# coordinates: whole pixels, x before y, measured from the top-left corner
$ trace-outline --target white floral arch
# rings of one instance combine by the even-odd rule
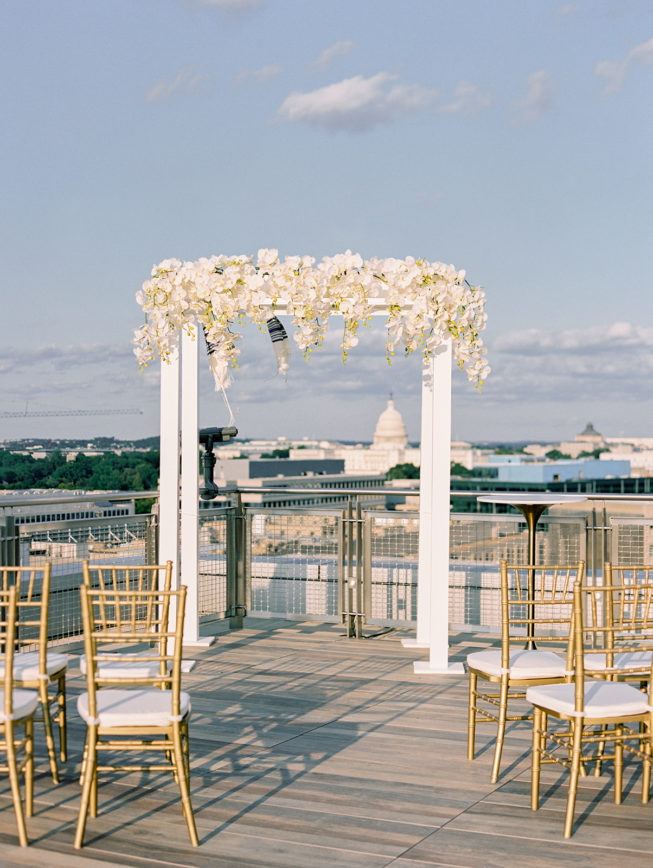
[[[200,642],[197,597],[198,536],[198,350],[197,327],[201,325],[212,348],[211,364],[218,387],[229,385],[230,368],[237,366],[240,337],[236,326],[247,318],[261,325],[275,314],[289,316],[295,328],[294,339],[307,357],[321,345],[333,315],[343,319],[343,359],[356,344],[358,330],[374,316],[386,316],[386,356],[389,363],[397,350],[422,352],[425,372],[422,391],[420,533],[417,645],[430,648],[429,662],[415,664],[416,672],[451,672],[448,662],[449,479],[451,411],[451,374],[452,356],[478,386],[489,373],[481,334],[486,322],[484,293],[451,265],[412,259],[364,259],[350,252],[316,261],[309,257],[287,257],[282,263],[276,250],[261,249],[256,256],[216,256],[191,262],[168,259],[156,266],[136,297],[145,314],[145,324],[135,331],[135,352],[141,367],[158,358],[163,361],[161,383],[161,461],[160,558],[173,560],[176,576],[182,563],[184,583],[189,587],[186,632],[187,640]],[[182,466],[180,503],[180,432]]]

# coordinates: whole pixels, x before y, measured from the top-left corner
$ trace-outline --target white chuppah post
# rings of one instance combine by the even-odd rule
[[[434,378],[433,359],[431,359],[429,369],[422,372],[420,462],[420,488],[419,507],[420,511],[417,598],[417,626],[415,639],[407,638],[402,640],[402,645],[407,648],[430,648],[431,549],[431,533],[423,532],[422,528],[430,527],[432,512],[433,476],[433,388]]]
[[[183,331],[181,339],[182,355],[181,445],[181,506],[180,527],[181,573],[182,583],[187,587],[186,608],[184,631],[184,646],[210,646],[215,637],[199,637],[199,440],[199,338],[197,326],[193,326],[190,332]]]
[[[158,559],[159,563],[172,562],[172,577],[171,588],[176,589],[179,583],[179,480],[180,366],[179,350],[175,349],[172,353],[168,362],[161,362],[161,372],[160,387],[161,394],[160,409],[160,421],[159,522]],[[176,599],[171,601],[171,624],[176,617]]]
[[[169,363],[162,362],[161,381],[161,445],[159,555],[162,562],[173,561],[173,587],[183,584],[188,588],[184,629],[184,646],[209,646],[215,637],[199,637],[198,573],[199,537],[199,358],[197,329],[189,333],[183,332],[181,336],[181,362],[176,352]],[[181,474],[179,441],[181,429]],[[181,416],[178,408],[181,394]]]
[[[463,670],[462,664],[449,664],[448,657],[449,540],[450,526],[450,462],[451,438],[452,344],[448,340],[431,358],[428,376],[423,383],[422,396],[420,499],[420,524],[418,582],[418,617],[416,646],[430,648],[429,660],[414,662],[414,672],[421,674],[460,674]]]
[[[173,563],[172,587],[176,589],[178,585],[179,552],[178,548],[179,530],[179,433],[180,367],[179,354],[175,349],[168,362],[161,361],[160,396],[160,456],[159,487],[160,491],[159,514],[159,552],[158,559],[160,563],[165,563],[169,560]]]

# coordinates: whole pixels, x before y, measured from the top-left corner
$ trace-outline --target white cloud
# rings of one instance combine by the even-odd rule
[[[264,83],[273,79],[279,75],[281,71],[281,67],[275,64],[271,64],[252,70],[241,70],[236,77],[236,84],[259,83]]]
[[[645,42],[639,44],[631,49],[623,59],[615,61],[606,60],[598,62],[593,72],[598,76],[605,79],[605,83],[602,92],[605,95],[619,91],[623,88],[627,77],[633,67],[653,65],[653,37]]]
[[[328,47],[321,52],[312,64],[313,71],[317,73],[321,72],[325,72],[329,70],[336,59],[340,57],[345,56],[353,50],[355,44],[350,40],[341,40]]]
[[[108,419],[103,416],[83,418],[24,416],[3,420],[4,436],[85,436],[91,432],[129,436],[136,431],[152,434],[157,430],[159,365],[153,365],[140,374],[130,343],[118,344],[41,345],[28,350],[21,347],[6,347],[0,353],[0,380],[5,398],[3,410],[16,413],[61,410],[141,409],[145,414],[140,417],[134,414],[116,415]]]
[[[380,124],[389,123],[404,115],[417,111],[427,105],[435,97],[435,91],[416,85],[408,85],[400,83],[397,76],[384,72],[380,72],[368,78],[358,75],[310,92],[293,92],[284,100],[276,116],[281,120],[293,123],[302,122],[334,130],[345,130],[358,132],[371,129]]]
[[[641,350],[650,350],[653,346],[653,328],[645,328],[625,322],[617,322],[607,326],[600,326],[583,329],[573,329],[556,332],[547,332],[536,329],[507,333],[495,341],[494,347],[501,352],[535,354],[539,355],[564,353],[586,353],[620,351],[625,348]]]
[[[528,88],[526,96],[515,104],[519,119],[525,121],[533,121],[538,119],[547,111],[551,109],[553,104],[554,82],[552,74],[546,68],[535,72],[529,76],[527,83]]]
[[[181,69],[175,78],[171,80],[161,79],[154,84],[148,91],[146,95],[146,101],[150,103],[156,103],[165,101],[175,94],[186,94],[195,92],[206,78],[206,76],[197,72],[195,67],[186,67]]]
[[[460,114],[470,115],[477,114],[486,109],[491,105],[492,99],[489,93],[482,90],[479,86],[462,81],[456,86],[453,101],[437,109],[440,113]]]
[[[53,345],[45,345],[29,350],[7,347],[0,352],[0,373],[19,370],[38,369],[51,364],[55,368],[72,371],[92,365],[100,365],[105,366],[110,362],[123,362],[127,359],[136,362],[130,344],[123,344],[118,346],[101,344],[80,344],[67,346]]]
[[[484,388],[488,398],[498,404],[520,401],[526,406],[535,406],[540,399],[559,403],[561,412],[565,412],[564,405],[569,402],[593,400],[602,405],[643,400],[642,396],[650,393],[650,383],[653,376],[653,328],[644,328],[624,321],[608,325],[554,332],[535,329],[507,333],[489,342],[489,356],[493,370]]]

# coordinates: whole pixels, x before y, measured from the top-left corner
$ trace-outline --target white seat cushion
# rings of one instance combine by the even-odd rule
[[[533,650],[515,650],[510,652],[510,663],[509,676],[514,679],[520,679],[564,677],[566,673],[566,661],[553,652],[544,650],[535,649]],[[467,658],[467,666],[491,676],[500,677],[502,673],[501,660],[501,652],[498,648],[471,653]]]
[[[38,694],[36,691],[19,689],[14,689],[12,694],[13,698],[13,705],[12,720],[19,720],[28,717],[33,714],[38,704]],[[4,689],[0,689],[0,723],[5,723],[6,719],[4,711],[4,700],[5,696]]]
[[[172,694],[170,690],[155,689],[105,689],[97,691],[97,717],[101,727],[164,727],[172,724],[172,713],[171,708]],[[78,696],[77,708],[80,715],[88,725],[92,723],[88,708],[88,693]],[[188,694],[182,690],[180,694],[180,714],[183,718],[191,709],[191,702]]]
[[[630,670],[650,670],[653,657],[653,651],[634,651],[614,653],[613,658],[613,666],[609,669]],[[601,672],[607,669],[607,659],[605,654],[588,654],[586,653],[584,657],[584,667],[586,672]]]
[[[120,680],[125,679],[144,679],[157,677],[160,673],[160,665],[158,661],[148,660],[141,661],[135,660],[124,660],[121,652],[108,652],[101,655],[105,657],[114,657],[115,659],[98,661],[97,675],[101,678]],[[82,655],[80,659],[80,672],[85,676],[87,669],[86,656]],[[172,666],[172,661],[168,661],[167,666],[169,672]],[[125,656],[134,657],[134,652]],[[149,657],[153,656],[150,651]],[[148,652],[143,652],[146,656]]]
[[[39,655],[37,651],[32,652],[23,652],[15,655],[13,662],[13,677],[15,681],[34,681],[38,680],[39,674]],[[68,662],[68,655],[55,653],[48,651],[46,661],[46,671],[49,677],[66,669]],[[4,659],[0,663],[0,678],[4,677]]]
[[[584,713],[575,713],[575,685],[570,683],[534,686],[527,689],[526,697],[533,705],[571,717],[581,717],[598,719],[611,718],[617,720],[626,720],[630,717],[645,713],[650,710],[647,696],[631,685],[623,682],[610,682],[602,680],[593,680],[584,682]]]

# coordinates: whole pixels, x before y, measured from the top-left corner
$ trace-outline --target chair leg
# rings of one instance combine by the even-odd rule
[[[27,817],[33,816],[33,802],[34,760],[33,717],[25,721],[25,764],[24,771],[25,793],[25,813]]]
[[[83,775],[82,786],[82,794],[80,804],[80,808],[74,843],[75,850],[82,847],[87,817],[89,810],[93,780],[97,773],[97,752],[96,748],[97,732],[96,727],[89,727],[87,733],[87,752]]]
[[[642,750],[644,754],[642,781],[642,803],[647,804],[649,800],[651,776],[651,728],[649,724],[644,723],[644,729],[645,737],[642,742]]]
[[[499,775],[506,724],[508,697],[508,677],[503,675],[500,687],[499,710],[499,717],[497,734],[491,780],[492,783],[496,783]]]
[[[573,730],[572,741],[572,757],[568,798],[567,805],[564,829],[564,838],[570,838],[572,833],[576,797],[581,757],[583,725],[582,718],[574,718],[571,725]]]
[[[28,846],[28,841],[20,789],[15,748],[15,739],[13,722],[8,721],[4,724],[5,730],[7,761],[13,802],[16,818],[19,841],[21,846]]]
[[[52,779],[55,784],[59,783],[59,777],[57,765],[55,745],[53,734],[48,693],[48,682],[43,678],[39,683],[39,697],[45,730],[46,742],[50,768]]]
[[[175,764],[182,802],[182,808],[187,825],[192,846],[199,847],[199,842],[190,796],[189,776],[187,774],[182,743],[181,728],[179,723],[174,723],[173,728],[174,756]]]
[[[532,758],[531,781],[531,809],[535,811],[539,806],[539,794],[542,740],[541,729],[542,714],[539,708],[534,707],[533,712]]]
[[[83,784],[84,774],[87,761],[88,749],[88,727],[87,729],[84,744],[80,771],[79,784],[81,787]]]
[[[600,777],[602,772],[602,758],[605,752],[606,739],[602,739],[598,742],[597,749],[597,755],[599,758],[595,764],[594,774],[596,777]],[[605,733],[605,726],[603,730]]]
[[[60,756],[61,763],[67,762],[67,730],[66,707],[66,697],[65,672],[58,680],[57,688],[58,714],[57,720],[59,728]]]
[[[468,760],[473,760],[475,751],[476,706],[477,674],[473,672],[469,672],[469,693],[468,716],[468,745],[467,756]]]
[[[615,804],[621,804],[622,800],[623,776],[623,727],[620,725],[616,725],[614,730],[615,734],[614,786],[614,798]]]
[[[96,768],[92,778],[92,783],[90,803],[90,807],[89,811],[91,818],[96,818],[98,810],[98,779],[97,768]],[[97,759],[96,761],[96,767],[97,765]]]
[[[188,723],[186,722],[183,734],[183,739],[184,757],[186,773],[187,778],[190,780],[190,749],[189,742]]]

